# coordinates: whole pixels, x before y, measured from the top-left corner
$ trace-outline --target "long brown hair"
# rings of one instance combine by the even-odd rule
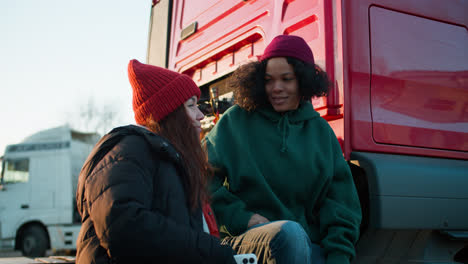
[[[189,206],[193,210],[200,206],[200,201],[204,202],[209,200],[207,188],[208,177],[211,177],[211,170],[206,153],[202,147],[196,130],[186,112],[183,104],[174,111],[158,122],[154,120],[151,116],[147,119],[145,126],[153,132],[167,139],[175,148],[181,154],[187,173],[182,175],[182,179],[188,199]]]

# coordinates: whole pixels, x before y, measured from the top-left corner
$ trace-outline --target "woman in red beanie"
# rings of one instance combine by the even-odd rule
[[[204,117],[196,105],[201,92],[190,77],[159,67],[143,64],[133,59],[128,66],[129,79],[133,89],[133,108],[138,126],[132,125],[116,128],[103,137],[97,144],[89,156],[80,174],[77,192],[77,205],[82,221],[82,227],[77,242],[76,263],[235,263],[233,250],[228,246],[222,245],[216,236],[217,229],[213,215],[207,202],[206,177],[210,168],[198,137],[200,130],[200,120]]]
[[[358,238],[361,215],[360,205],[349,166],[344,159],[340,146],[333,131],[328,124],[313,108],[310,98],[327,95],[329,83],[326,73],[315,64],[313,53],[305,41],[297,36],[282,35],[274,38],[266,48],[260,61],[247,64],[234,72],[231,84],[235,91],[236,105],[227,110],[205,139],[210,163],[216,168],[212,185],[212,204],[221,231],[225,236],[223,243],[230,245],[239,253],[253,252],[259,257],[260,263],[311,263],[344,264],[349,263],[355,254],[354,245]]]

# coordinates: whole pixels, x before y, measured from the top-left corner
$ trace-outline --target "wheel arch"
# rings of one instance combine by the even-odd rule
[[[370,202],[369,185],[367,175],[365,169],[351,162],[348,162],[350,168],[352,173],[353,179],[358,195],[361,207],[362,215],[362,219],[360,227],[360,235],[367,229],[369,225],[370,215]]]

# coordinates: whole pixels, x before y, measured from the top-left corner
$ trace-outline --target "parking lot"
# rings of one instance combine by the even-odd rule
[[[0,258],[13,257],[18,257],[22,256],[21,252],[20,251],[4,250],[0,250]]]
[[[0,250],[0,258],[20,257],[22,256],[21,251],[7,250]],[[49,249],[46,253],[46,256],[50,256],[53,255],[53,252],[50,250]]]

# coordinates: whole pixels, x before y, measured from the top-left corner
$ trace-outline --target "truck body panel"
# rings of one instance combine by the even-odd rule
[[[468,181],[466,181],[466,161],[451,159],[444,159],[362,152],[353,152],[351,156],[354,161],[359,161],[358,165],[366,170],[369,187],[371,221],[370,225],[377,228],[396,229],[416,229],[414,228],[445,230],[468,230],[468,222],[465,213],[468,208]]]
[[[466,101],[467,97],[466,73],[468,66],[466,46],[468,21],[465,15],[468,10],[466,2],[460,1],[438,2],[440,1],[344,1],[347,8],[345,24],[347,37],[348,65],[345,89],[345,102],[346,122],[350,127],[344,130],[350,140],[346,141],[345,148],[347,156],[352,150],[441,157],[446,158],[467,159],[466,145],[468,140],[467,133]]]
[[[468,151],[468,114],[466,110],[468,106],[468,96],[466,92],[466,83],[468,79],[468,34],[467,29],[461,26],[379,7],[372,6],[369,13],[370,17],[371,81],[370,91],[371,97],[372,131],[375,142],[382,144],[412,146],[426,148],[461,151]]]

